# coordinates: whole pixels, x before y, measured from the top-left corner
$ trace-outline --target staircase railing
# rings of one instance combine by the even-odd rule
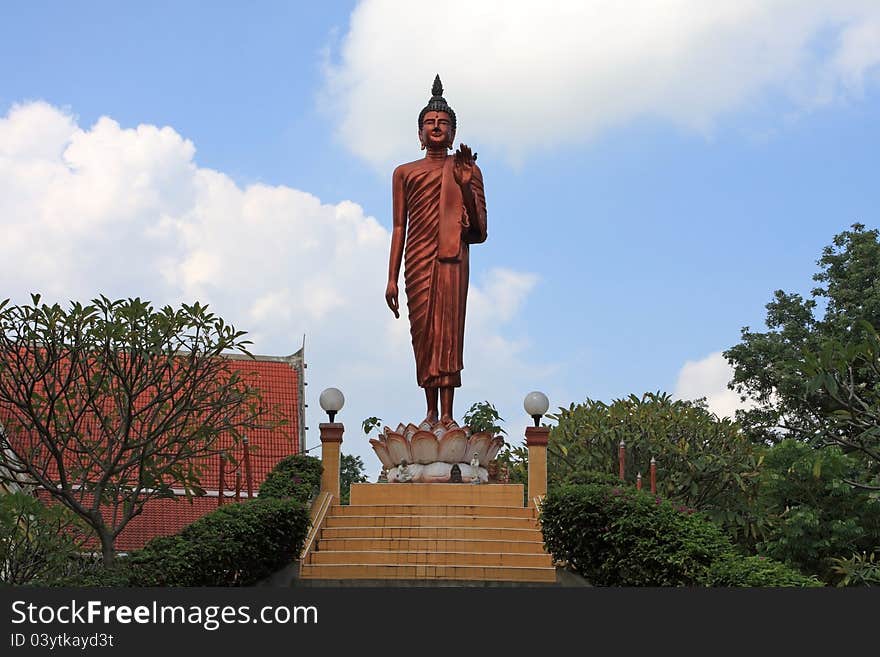
[[[310,516],[310,529],[299,558],[300,566],[305,562],[310,552],[316,543],[333,499],[333,495],[328,492],[322,492],[317,496],[312,505]]]

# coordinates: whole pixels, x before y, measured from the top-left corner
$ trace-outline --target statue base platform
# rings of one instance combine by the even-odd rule
[[[385,426],[378,439],[370,439],[370,443],[387,473],[387,483],[457,483],[486,484],[489,480],[487,467],[504,445],[504,439],[489,432],[473,432],[468,426],[460,426],[456,423],[425,422],[420,425],[400,423],[396,429]]]
[[[350,489],[350,505],[418,505],[422,504],[458,506],[475,506],[524,507],[524,488],[523,484],[459,485],[452,485],[444,483],[411,483],[407,485],[392,483],[353,483]]]

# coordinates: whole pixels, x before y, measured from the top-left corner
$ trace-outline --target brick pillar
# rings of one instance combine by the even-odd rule
[[[534,497],[546,495],[547,490],[547,446],[550,427],[527,427],[525,433],[528,452],[528,484],[527,497],[529,506],[534,506]]]
[[[321,492],[329,492],[334,496],[333,503],[339,504],[340,494],[340,454],[344,425],[340,423],[319,423],[320,438],[322,445],[322,464],[323,470],[321,480]]]

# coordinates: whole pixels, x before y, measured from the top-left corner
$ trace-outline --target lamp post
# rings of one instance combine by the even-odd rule
[[[537,391],[532,391],[524,398],[524,409],[533,419],[535,428],[539,426],[541,417],[546,413],[549,408],[549,401],[547,397],[544,393]]]
[[[525,428],[526,445],[528,449],[528,506],[534,507],[538,498],[543,498],[547,490],[547,457],[546,453],[549,434],[549,428],[539,426],[541,417],[546,413],[549,407],[549,401],[545,393],[534,391],[526,395],[523,406],[526,412],[534,420],[534,425]]]
[[[340,411],[344,405],[345,399],[343,394],[339,389],[330,387],[326,389],[320,394],[319,403],[321,407],[328,415],[328,423],[334,423],[336,413]]]
[[[340,454],[344,425],[334,421],[336,414],[342,409],[345,399],[341,391],[336,388],[326,388],[319,397],[319,403],[322,409],[328,414],[329,422],[319,424],[320,438],[322,446],[322,465],[321,492],[328,492],[332,494],[337,504],[340,497]]]

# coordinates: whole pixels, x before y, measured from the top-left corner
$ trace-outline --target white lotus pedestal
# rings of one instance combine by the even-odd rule
[[[399,424],[395,431],[386,426],[378,438],[369,441],[387,473],[388,483],[460,483],[483,484],[488,483],[487,467],[504,444],[503,438],[484,431],[473,433],[469,427],[460,427],[454,422],[448,424],[423,422],[420,426]]]

